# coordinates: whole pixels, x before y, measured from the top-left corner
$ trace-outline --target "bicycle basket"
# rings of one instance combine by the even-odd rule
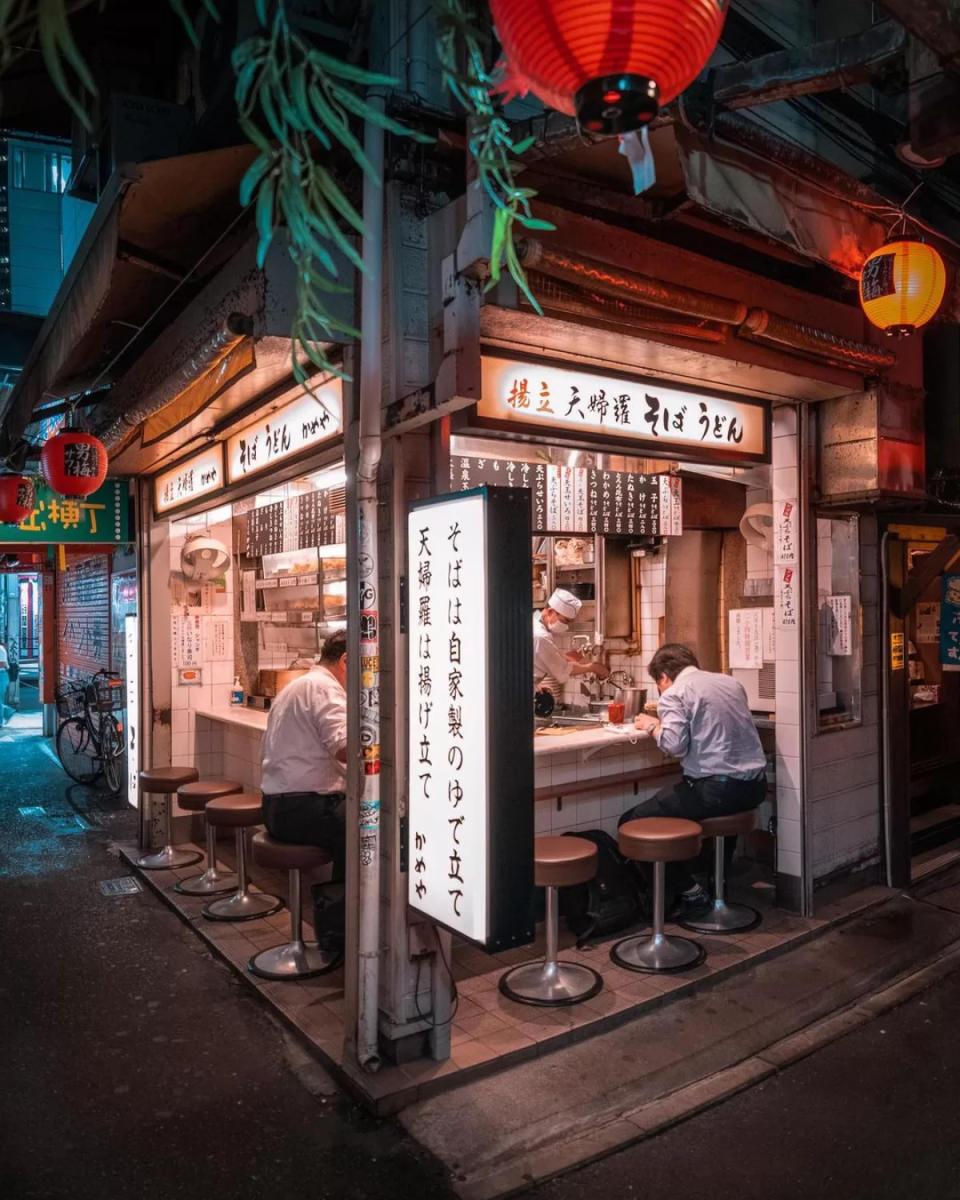
[[[92,710],[101,713],[108,713],[125,707],[125,685],[121,679],[106,677],[101,677],[93,680],[88,690],[88,701]]]
[[[85,704],[83,686],[73,685],[68,685],[56,689],[55,696],[57,714],[59,718],[69,718],[83,715]]]

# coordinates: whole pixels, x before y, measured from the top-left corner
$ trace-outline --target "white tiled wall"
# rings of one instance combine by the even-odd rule
[[[225,751],[220,733],[206,718],[197,718],[196,709],[229,706],[231,688],[234,677],[234,571],[232,567],[226,571],[226,593],[217,595],[213,609],[201,611],[201,625],[213,620],[226,623],[226,657],[220,661],[203,661],[202,666],[202,683],[198,685],[180,685],[178,668],[171,661],[171,766],[196,766],[202,778],[223,777]],[[233,549],[232,521],[229,507],[202,516],[179,522],[170,522],[169,563],[171,576],[177,577],[181,572],[180,554],[187,534],[197,529],[207,529],[211,536]],[[185,609],[174,607],[171,595],[171,615],[182,614]]]
[[[537,755],[535,761],[535,785],[538,789],[550,786],[558,787],[579,780],[596,781],[598,790],[576,794],[572,797],[537,801],[535,815],[535,833],[540,834],[556,834],[583,829],[600,828],[615,838],[618,818],[632,806],[652,796],[671,781],[666,778],[652,780],[635,795],[630,787],[613,793],[600,790],[603,777],[662,765],[669,760],[651,744],[635,747],[628,744],[611,746],[586,759],[581,753],[559,751],[555,753]]]
[[[803,792],[800,713],[801,697],[800,654],[800,629],[778,626],[776,630],[776,682],[775,686],[776,736],[777,869],[781,875],[802,876],[803,816]],[[791,406],[780,406],[773,411],[773,450],[772,495],[774,504],[788,500],[796,502],[798,498],[798,433],[796,412]],[[781,584],[769,555],[769,571],[775,578],[775,598]],[[801,576],[803,564],[795,573]],[[799,599],[799,586],[795,593]]]

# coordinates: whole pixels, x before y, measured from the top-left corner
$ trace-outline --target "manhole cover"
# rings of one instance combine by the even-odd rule
[[[121,896],[134,895],[141,891],[141,887],[135,877],[127,876],[101,881],[98,886],[102,894],[106,896]]]
[[[18,813],[23,817],[38,817],[42,818],[47,815],[43,806],[34,805],[36,806],[24,806],[18,808]]]

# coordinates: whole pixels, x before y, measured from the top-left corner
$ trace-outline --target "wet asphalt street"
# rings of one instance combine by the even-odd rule
[[[447,1197],[441,1169],[392,1122],[375,1121],[339,1095],[326,1074],[303,1055],[259,1003],[156,898],[144,891],[132,898],[104,898],[97,883],[125,874],[110,843],[135,833],[130,809],[68,782],[39,734],[16,734],[0,729],[0,1195],[7,1200],[173,1200],[206,1196],[236,1199]]]
[[[243,1200],[352,1198],[445,1200],[452,1196],[441,1168],[392,1121],[376,1121],[347,1101],[251,995],[156,898],[144,891],[131,898],[104,898],[97,883],[125,874],[110,844],[133,834],[133,815],[124,805],[67,783],[42,737],[0,733],[0,1197],[11,1200],[196,1200],[198,1195]],[[960,972],[910,1002],[726,1103],[649,1140],[524,1194],[524,1200],[869,1200],[960,1199],[960,1117],[958,1113]]]

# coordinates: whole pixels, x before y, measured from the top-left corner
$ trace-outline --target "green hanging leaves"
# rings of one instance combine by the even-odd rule
[[[370,105],[357,88],[395,86],[396,80],[326,55],[312,46],[288,20],[284,0],[257,0],[256,9],[262,30],[236,47],[232,59],[236,77],[236,101],[241,129],[260,151],[241,183],[241,203],[255,203],[259,265],[263,264],[278,229],[286,228],[288,251],[296,267],[297,311],[292,330],[294,375],[309,389],[307,362],[325,371],[342,374],[318,343],[337,340],[337,335],[360,337],[360,332],[334,314],[327,299],[331,293],[348,293],[352,290],[339,281],[335,251],[361,272],[365,266],[356,240],[364,234],[363,219],[326,160],[338,145],[372,181],[380,183],[350,124],[351,117],[371,122],[396,135],[429,142],[433,139],[412,130]]]
[[[518,186],[515,178],[523,170],[519,158],[534,143],[531,137],[514,144],[508,123],[495,99],[496,81],[485,66],[490,40],[476,19],[469,0],[433,0],[440,62],[447,88],[467,113],[469,147],[477,166],[479,180],[495,207],[488,290],[498,284],[504,266],[538,313],[543,312],[532,292],[515,248],[514,229],[517,224],[528,230],[553,230],[551,222],[533,216],[530,203],[536,196],[535,190]]]

